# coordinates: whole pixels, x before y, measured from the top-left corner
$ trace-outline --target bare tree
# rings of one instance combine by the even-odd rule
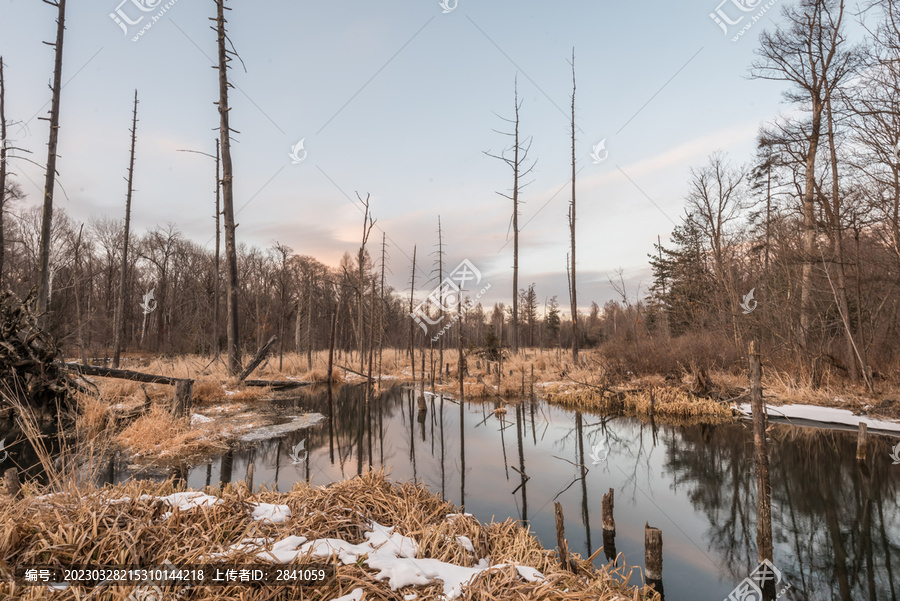
[[[438,215],[438,241],[436,255],[437,255],[438,271],[439,311],[439,323],[443,323],[444,314],[443,279],[443,260],[445,255],[442,236],[442,231],[440,215]],[[439,336],[439,348],[438,369],[440,381],[443,381],[443,360],[444,336]]]
[[[365,273],[366,253],[365,248],[372,229],[376,221],[370,216],[370,197],[369,193],[364,201],[357,192],[357,197],[363,205],[364,209],[364,216],[362,237],[357,259],[358,263],[358,322],[357,326],[358,338],[358,348],[360,360],[360,373],[364,372],[365,364],[365,342],[363,326],[364,322],[365,294]]]
[[[511,220],[511,226],[513,233],[513,304],[512,310],[510,340],[513,354],[518,352],[518,281],[519,259],[519,232],[518,219],[520,211],[519,192],[529,183],[521,183],[522,179],[534,169],[534,163],[527,167],[528,155],[532,142],[530,137],[525,140],[520,140],[520,111],[522,104],[518,99],[516,78],[514,85],[514,119],[500,118],[513,125],[513,132],[493,131],[513,138],[513,146],[506,151],[511,151],[513,156],[508,158],[505,151],[498,155],[486,152],[487,155],[505,162],[513,170],[513,183],[511,194],[497,193],[513,202],[513,210]]]
[[[412,373],[412,378],[415,382],[415,348],[414,343],[415,339],[414,320],[413,310],[414,310],[415,276],[416,264],[416,247],[415,245],[412,258],[411,276],[409,305],[409,340],[408,342]]]
[[[227,322],[228,368],[230,375],[237,375],[241,370],[241,351],[239,327],[238,298],[239,290],[233,195],[233,170],[231,154],[231,129],[229,125],[229,117],[228,90],[230,86],[227,73],[233,52],[226,49],[225,8],[225,0],[216,0],[217,12],[216,25],[218,49],[219,100],[217,104],[220,117],[220,136],[222,155],[222,184],[223,212],[225,224],[226,268]]]
[[[127,184],[126,205],[120,281],[115,321],[116,325],[113,362],[113,367],[118,369],[120,362],[120,357],[124,332],[124,317],[128,270],[128,256],[130,233],[130,225],[136,141],[137,108],[138,102],[138,93],[135,89],[133,113],[133,121],[131,131],[131,144]]]
[[[55,53],[54,74],[52,88],[52,96],[49,123],[50,127],[43,204],[41,234],[38,309],[40,315],[40,324],[46,327],[50,296],[50,246],[52,234],[53,196],[55,186],[60,107],[60,96],[62,85],[62,66],[65,25],[65,12],[66,0],[42,0],[46,3],[58,8],[56,42],[47,44],[54,47]]]
[[[839,81],[834,74],[843,70],[842,62],[849,58],[839,51],[845,40],[843,33],[844,0],[800,0],[797,4],[785,7],[782,12],[787,25],[777,27],[773,32],[766,31],[761,34],[761,45],[757,52],[760,58],[753,64],[752,75],[757,78],[788,82],[794,87],[785,93],[786,100],[805,106],[810,113],[810,122],[806,131],[804,160],[805,166],[802,207],[803,217],[803,247],[800,310],[800,344],[808,353],[812,312],[812,288],[813,268],[816,261],[816,163],[822,131],[822,119],[827,99]]]
[[[2,289],[2,284],[4,268],[5,250],[4,225],[4,206],[7,194],[6,190],[7,172],[7,127],[5,113],[5,91],[4,68],[2,56],[0,56],[0,289]]]
[[[572,348],[573,363],[577,365],[579,348],[576,273],[576,170],[575,145],[576,141],[575,130],[575,96],[576,90],[575,67],[575,54],[573,48],[571,61],[572,73],[571,118],[571,144],[572,196],[568,214],[571,246],[569,256],[570,261],[569,272],[570,301],[572,321],[572,331],[573,335]]]

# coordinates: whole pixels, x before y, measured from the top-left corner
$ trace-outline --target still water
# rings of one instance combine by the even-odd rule
[[[594,560],[598,566],[617,556],[619,564],[644,566],[644,525],[648,523],[663,530],[663,579],[665,598],[670,601],[723,600],[756,566],[756,480],[754,475],[752,433],[748,424],[670,426],[624,417],[573,411],[530,399],[509,405],[505,414],[494,414],[495,403],[468,402],[462,407],[451,397],[427,396],[423,413],[413,390],[398,387],[366,405],[363,387],[344,386],[331,398],[314,394],[277,403],[284,415],[316,410],[328,418],[311,429],[232,450],[208,463],[189,467],[184,475],[190,488],[243,479],[248,463],[254,463],[256,485],[265,482],[285,492],[298,480],[319,485],[354,476],[367,469],[384,467],[395,481],[417,480],[484,522],[514,518],[526,523],[547,548],[555,548],[554,499],[562,503],[569,548],[585,557],[604,547]],[[770,431],[770,467],[775,565],[791,588],[782,599],[897,600],[900,589],[900,465],[893,465],[889,453],[897,439],[872,435],[867,469],[860,469],[855,459],[855,433],[773,424]],[[604,545],[600,497],[614,488],[616,535]],[[111,482],[129,477],[115,468],[107,476]]]

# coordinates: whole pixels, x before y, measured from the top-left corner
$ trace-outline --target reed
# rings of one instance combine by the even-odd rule
[[[624,567],[596,567],[576,556],[576,574],[560,569],[554,552],[543,548],[533,535],[514,519],[483,524],[471,517],[459,515],[460,510],[416,483],[391,484],[383,472],[369,472],[355,478],[319,488],[299,483],[287,494],[264,489],[252,495],[241,485],[214,492],[223,502],[164,515],[168,508],[158,501],[140,495],[162,496],[178,491],[173,482],[132,481],[116,487],[71,489],[50,497],[31,496],[0,506],[0,553],[4,566],[39,564],[61,565],[94,564],[156,566],[168,560],[177,566],[196,565],[211,553],[225,553],[230,546],[247,538],[266,537],[276,541],[292,534],[314,538],[337,538],[360,544],[371,520],[395,528],[400,534],[414,538],[419,546],[418,557],[428,557],[462,566],[473,566],[478,558],[487,557],[494,564],[507,562],[530,566],[544,574],[544,581],[528,583],[511,566],[479,574],[465,589],[461,600],[583,600],[615,601],[659,599],[655,592],[626,584],[632,572]],[[360,561],[346,566],[336,562],[335,578],[316,588],[278,587],[195,587],[184,598],[230,601],[273,601],[277,599],[332,600],[360,587],[368,599],[399,600],[413,593],[422,600],[440,597],[441,583],[391,590],[386,582],[373,579],[377,572]],[[40,587],[23,588],[5,579],[0,584],[0,597],[7,599],[50,599],[67,601],[88,598],[88,591],[74,587],[54,593]],[[250,519],[247,502],[287,504],[293,514],[284,524],[267,524]],[[134,591],[132,586],[113,585],[95,599],[125,600]],[[250,554],[235,552],[228,557],[233,563],[258,562]],[[457,536],[466,536],[476,549],[474,554],[455,542]]]

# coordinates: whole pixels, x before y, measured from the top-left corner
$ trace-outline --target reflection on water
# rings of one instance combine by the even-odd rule
[[[662,426],[628,418],[572,411],[528,399],[499,412],[493,403],[459,403],[447,397],[427,396],[421,403],[413,390],[398,388],[367,404],[363,387],[344,387],[334,397],[310,396],[283,403],[283,412],[318,411],[330,417],[314,428],[227,452],[208,464],[194,466],[180,475],[193,487],[244,479],[249,462],[254,464],[254,482],[286,491],[297,481],[320,485],[384,466],[395,481],[416,479],[484,521],[514,517],[527,524],[547,547],[555,547],[553,500],[563,503],[569,548],[585,557],[605,546],[595,559],[598,564],[617,554],[621,564],[644,566],[644,527],[647,522],[663,530],[663,579],[667,600],[724,599],[756,566],[756,483],[753,472],[753,444],[749,424]],[[852,433],[773,425],[770,432],[770,468],[775,562],[792,588],[785,599],[897,599],[900,594],[900,516],[898,489],[900,466],[892,466],[888,451],[897,440],[872,436],[867,470],[859,468],[855,459],[855,437]],[[612,488],[615,492],[615,540],[602,530],[601,497]],[[109,474],[112,481],[128,477],[125,473]],[[302,440],[304,453],[293,452]]]

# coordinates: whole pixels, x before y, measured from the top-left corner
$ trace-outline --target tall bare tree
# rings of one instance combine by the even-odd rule
[[[570,301],[572,324],[572,351],[573,363],[577,365],[579,348],[576,273],[576,166],[575,147],[576,141],[575,128],[575,98],[576,90],[575,67],[575,53],[573,48],[571,61],[572,73],[571,119],[571,144],[572,194],[568,217],[570,233],[570,250],[569,257],[570,261],[569,272]]]
[[[130,226],[136,141],[137,108],[138,104],[138,93],[135,89],[133,113],[133,121],[131,131],[131,141],[129,165],[127,180],[126,209],[125,214],[121,270],[116,313],[116,325],[113,362],[115,368],[119,368],[124,330],[124,319],[128,269],[128,256],[130,233]]]
[[[415,325],[413,312],[414,308],[415,279],[416,261],[416,246],[414,246],[412,261],[409,306],[409,341],[408,341],[413,381],[415,381],[415,331],[414,329]]]
[[[519,260],[519,232],[518,219],[520,212],[519,192],[529,183],[522,183],[523,178],[533,171],[534,163],[527,167],[528,155],[532,142],[532,137],[522,140],[520,134],[520,111],[522,104],[517,98],[517,77],[514,83],[514,119],[500,118],[513,125],[513,132],[493,131],[513,138],[513,146],[497,155],[486,152],[487,155],[505,162],[513,170],[513,184],[510,194],[496,192],[500,195],[512,201],[513,207],[511,222],[511,228],[513,232],[513,302],[511,318],[510,345],[513,353],[518,353],[518,282]],[[512,158],[506,156],[506,151],[512,151]]]
[[[62,66],[65,25],[65,12],[66,0],[42,0],[46,3],[58,9],[57,24],[57,34],[55,42],[47,44],[54,47],[55,55],[53,83],[51,88],[52,96],[49,123],[50,127],[44,193],[41,231],[38,309],[41,315],[40,323],[46,327],[50,296],[50,246],[52,234],[53,198],[56,176],[56,164],[59,128],[60,96],[62,85]]]
[[[225,0],[216,0],[217,11],[216,26],[218,45],[218,62],[219,94],[218,109],[220,117],[220,137],[222,156],[222,191],[226,254],[226,287],[228,367],[230,375],[237,375],[241,370],[241,349],[239,331],[238,294],[239,290],[233,194],[233,169],[231,153],[231,129],[229,125],[229,117],[228,90],[230,86],[227,73],[233,52],[226,49],[226,39]]]
[[[7,127],[5,113],[5,87],[3,59],[0,55],[0,290],[2,290],[2,284],[4,269],[5,249],[4,226],[4,206],[6,198],[7,162]]]
[[[372,229],[374,227],[375,221],[370,214],[370,197],[369,193],[364,201],[357,192],[357,196],[364,208],[364,216],[362,237],[357,259],[358,263],[358,321],[357,325],[358,339],[358,347],[360,362],[360,373],[364,372],[365,362],[364,312],[365,306],[365,274],[366,252],[365,248]]]
[[[213,340],[214,357],[218,357],[220,352],[219,332],[220,320],[220,233],[221,229],[220,222],[221,213],[220,208],[221,200],[220,196],[221,190],[221,168],[220,141],[217,137],[216,142],[216,153],[215,157],[216,165],[215,215],[215,225],[216,229],[215,238],[215,256],[214,263],[215,267],[214,280],[214,321],[211,328]]]
[[[817,260],[816,229],[816,201],[817,193],[816,164],[822,132],[822,119],[827,99],[840,80],[835,74],[843,69],[841,62],[848,58],[839,51],[845,42],[843,20],[845,8],[844,0],[801,0],[795,4],[785,7],[782,12],[785,23],[771,32],[765,30],[760,37],[759,59],[753,63],[752,74],[757,78],[789,82],[793,87],[784,93],[787,101],[803,106],[810,114],[810,121],[805,130],[805,177],[802,200],[803,226],[802,245],[803,249],[800,300],[800,322],[799,343],[808,354],[813,307],[813,268]]]
[[[442,237],[442,231],[440,215],[438,215],[438,242],[436,251],[438,267],[439,313],[439,323],[443,322],[444,315],[443,278],[443,269],[444,249]],[[443,381],[443,360],[444,336],[439,336],[439,348],[438,369],[440,381]]]

